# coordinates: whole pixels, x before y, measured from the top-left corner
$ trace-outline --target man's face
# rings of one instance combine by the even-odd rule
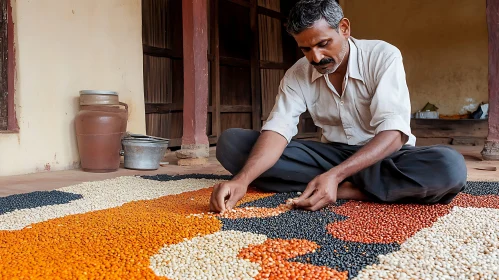
[[[323,18],[314,24],[311,28],[306,29],[300,33],[293,36],[297,42],[299,47],[307,58],[310,63],[314,66],[319,73],[324,74],[330,74],[336,71],[343,61],[349,49],[348,46],[348,39],[350,35],[349,21],[347,19],[343,19],[340,23],[338,31],[330,27],[328,23]]]

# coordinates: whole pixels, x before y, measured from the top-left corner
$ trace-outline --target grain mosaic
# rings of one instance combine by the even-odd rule
[[[88,182],[48,192],[37,192],[0,198],[0,279],[497,279],[499,264],[499,182],[468,182],[466,189],[447,205],[384,204],[342,200],[327,208],[313,212],[293,208],[289,200],[300,195],[296,192],[278,194],[262,192],[250,186],[247,194],[233,210],[218,214],[209,212],[209,201],[213,186],[232,177],[201,174],[183,175],[131,176],[95,182]]]

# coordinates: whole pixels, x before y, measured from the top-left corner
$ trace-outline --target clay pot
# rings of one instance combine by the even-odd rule
[[[119,169],[120,162],[121,140],[126,131],[128,115],[128,108],[126,104],[119,102],[125,109],[118,106],[102,105],[88,105],[80,106],[80,110],[75,119],[75,126],[79,152],[81,161],[81,166],[84,171],[93,172],[111,172]]]

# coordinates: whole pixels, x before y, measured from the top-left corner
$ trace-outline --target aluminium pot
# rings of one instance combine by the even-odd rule
[[[124,167],[128,169],[143,170],[157,170],[168,148],[169,140],[165,139],[164,140],[147,137],[125,137],[122,141],[122,145],[123,149],[121,153],[124,157]]]

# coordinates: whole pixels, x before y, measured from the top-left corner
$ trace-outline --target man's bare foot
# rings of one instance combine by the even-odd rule
[[[343,182],[345,183],[340,184],[337,191],[337,199],[355,200],[364,201],[368,201],[370,200],[368,196],[363,193],[359,188],[355,187],[352,183],[348,182]]]

